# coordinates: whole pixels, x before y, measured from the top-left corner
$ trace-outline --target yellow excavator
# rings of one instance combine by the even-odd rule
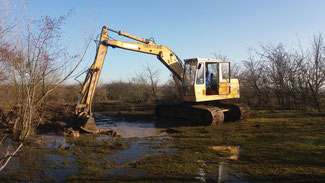
[[[155,55],[172,73],[182,99],[184,103],[173,105],[158,105],[155,109],[155,116],[160,119],[163,118],[168,119],[170,118],[188,121],[192,124],[209,126],[220,125],[225,121],[233,121],[248,118],[251,110],[245,105],[239,104],[226,104],[219,102],[222,100],[239,98],[240,94],[239,83],[238,79],[230,78],[230,62],[223,61],[215,59],[205,59],[199,58],[185,59],[183,63],[172,50],[165,46],[156,44],[153,40],[141,38],[127,33],[123,31],[116,31],[103,26],[101,33],[94,62],[88,70],[87,74],[82,86],[76,107],[76,115],[85,120],[81,127],[84,130],[91,133],[97,133],[98,129],[96,126],[91,107],[92,101],[100,75],[107,51],[108,47],[117,48],[149,54]],[[134,40],[137,42],[129,42],[110,39],[108,35],[108,31]]]

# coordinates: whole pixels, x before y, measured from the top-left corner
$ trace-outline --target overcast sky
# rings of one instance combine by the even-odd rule
[[[53,17],[57,17],[65,14],[71,9],[75,10],[73,16],[66,21],[64,28],[66,44],[73,50],[78,50],[83,43],[83,31],[89,31],[99,35],[102,26],[106,25],[110,28],[127,32],[139,37],[148,38],[153,37],[156,43],[167,46],[172,50],[182,59],[199,57],[200,58],[213,58],[212,52],[221,53],[228,56],[231,61],[238,63],[246,59],[250,48],[257,48],[260,43],[283,43],[289,48],[293,48],[298,39],[305,48],[311,41],[314,34],[325,33],[325,25],[324,21],[325,15],[325,1],[321,0],[238,0],[166,0],[162,1],[156,0],[91,0],[87,1],[77,0],[32,0],[27,3],[28,15],[33,18],[37,18],[48,15]],[[109,48],[102,73],[101,82],[104,83],[116,80],[127,80],[132,77],[138,72],[142,72],[144,66],[147,62],[151,64],[153,68],[161,70],[161,80],[166,81],[171,73],[158,61],[155,56],[123,50]],[[85,60],[79,69],[83,69],[92,63],[95,53],[95,43],[92,43]],[[114,34],[110,34],[113,38],[125,40]],[[84,76],[78,79],[83,80]]]

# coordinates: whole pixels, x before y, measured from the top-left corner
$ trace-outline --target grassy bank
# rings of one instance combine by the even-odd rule
[[[325,181],[325,115],[317,113],[308,113],[301,111],[254,111],[250,119],[236,123],[230,123],[224,124],[221,128],[217,127],[188,127],[174,128],[180,132],[171,134],[174,147],[180,148],[179,152],[175,154],[157,157],[150,157],[136,163],[137,168],[148,170],[148,174],[154,177],[169,178],[194,178],[199,170],[199,168],[203,168],[207,174],[211,173],[213,166],[221,162],[227,161],[230,171],[229,173],[250,181]],[[210,148],[217,145],[227,145],[240,146],[241,151],[238,160],[224,160],[225,155]]]

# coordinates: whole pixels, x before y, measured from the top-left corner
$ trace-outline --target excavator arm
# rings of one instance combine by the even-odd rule
[[[95,92],[105,58],[107,52],[108,46],[114,48],[118,48],[149,54],[156,55],[159,60],[173,73],[173,77],[178,87],[180,93],[182,93],[181,81],[183,77],[184,69],[181,60],[177,57],[175,53],[165,46],[161,45],[158,45],[152,41],[146,39],[140,38],[122,31],[116,31],[103,26],[94,62],[88,70],[87,75],[83,83],[80,93],[76,108],[76,113],[78,117],[85,118],[87,121],[81,128],[86,131],[93,133],[97,133],[98,131],[97,127],[96,127],[94,118],[92,116],[91,106],[93,97]],[[108,31],[116,33],[120,35],[134,40],[139,42],[130,42],[114,40],[110,40],[108,35]]]

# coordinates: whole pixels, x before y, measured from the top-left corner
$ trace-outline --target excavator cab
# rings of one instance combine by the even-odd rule
[[[208,59],[194,58],[184,60],[185,64],[184,70],[183,87],[183,95],[185,101],[194,102],[198,102],[215,100],[219,100],[231,98],[239,98],[239,84],[237,79],[230,79],[230,62],[227,62],[215,59]]]

